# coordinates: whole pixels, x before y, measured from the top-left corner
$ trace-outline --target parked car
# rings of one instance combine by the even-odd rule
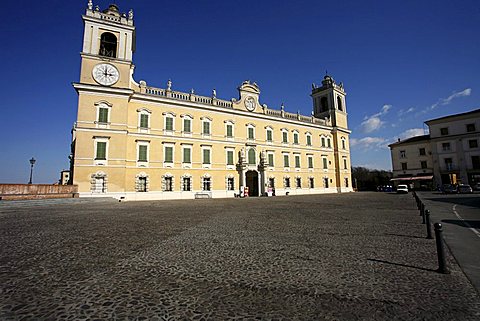
[[[442,189],[443,193],[448,194],[454,194],[458,193],[458,186],[456,185],[448,184],[444,184],[442,187]]]
[[[406,185],[398,185],[397,188],[397,193],[408,193],[408,186]]]
[[[468,193],[466,194],[470,193],[473,193],[473,190],[471,186],[466,184],[460,184],[458,187],[458,193],[463,193],[461,194]]]

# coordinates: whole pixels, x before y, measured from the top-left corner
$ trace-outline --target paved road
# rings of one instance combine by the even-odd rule
[[[479,293],[480,293],[480,194],[453,194],[446,195],[438,193],[426,193],[424,192],[419,194],[424,201],[426,207],[431,210],[433,221],[432,223],[439,222],[443,224],[444,238],[446,242],[459,264]]]
[[[434,240],[427,240],[411,195],[376,193],[354,193],[338,195],[289,196],[266,198],[144,202],[104,202],[57,204],[26,206],[7,206],[0,208],[0,320],[275,320],[480,320],[480,297],[451,256],[446,256],[453,273],[445,275],[435,272],[437,265]]]

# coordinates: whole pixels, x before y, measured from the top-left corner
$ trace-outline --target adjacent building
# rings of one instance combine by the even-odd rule
[[[104,195],[129,199],[161,199],[206,197],[233,197],[243,187],[248,187],[250,196],[265,195],[274,191],[276,195],[294,194],[352,192],[349,142],[345,90],[342,83],[337,84],[331,76],[325,76],[320,86],[312,85],[311,95],[313,103],[312,114],[307,116],[285,111],[283,106],[279,109],[270,108],[260,100],[260,88],[255,82],[245,81],[238,87],[239,99],[225,100],[218,98],[215,90],[208,96],[199,95],[193,90],[185,92],[175,90],[172,81],[167,80],[165,88],[152,87],[145,81],[136,82],[133,77],[134,70],[133,55],[135,48],[135,28],[132,9],[126,14],[121,13],[115,4],[102,11],[89,0],[86,14],[82,16],[85,28],[81,61],[80,81],[73,84],[78,94],[78,116],[72,132],[71,181],[78,186],[80,197]]]
[[[480,181],[480,109],[425,121],[429,128],[429,135],[415,137],[394,143],[390,145],[394,180],[399,181],[410,181],[417,186],[427,184],[435,187],[442,184],[452,184],[461,183],[474,185]]]

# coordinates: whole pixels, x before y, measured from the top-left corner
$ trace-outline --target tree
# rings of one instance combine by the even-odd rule
[[[363,167],[352,167],[352,176],[356,189],[360,191],[376,191],[378,186],[391,185],[390,179],[393,177],[392,172],[383,170],[370,169]]]

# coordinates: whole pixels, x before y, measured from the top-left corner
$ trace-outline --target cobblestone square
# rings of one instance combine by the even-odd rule
[[[447,259],[453,273],[445,276],[436,272],[437,262],[434,240],[425,240],[425,230],[411,196],[379,193],[353,193],[349,194],[274,197],[266,198],[142,202],[86,201],[28,206],[0,205],[0,320],[480,320],[480,298],[450,254]]]

